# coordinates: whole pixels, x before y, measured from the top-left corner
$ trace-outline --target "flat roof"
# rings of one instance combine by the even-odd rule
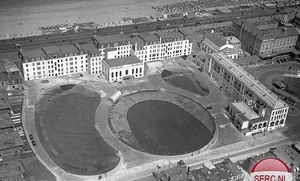
[[[241,112],[239,113],[244,113],[245,117],[250,120],[255,119],[261,117],[251,109],[247,104],[242,101],[239,101],[230,103],[232,105],[238,110]]]
[[[116,34],[118,35],[114,35],[98,36],[94,37],[96,41],[100,44],[106,44],[119,42],[126,41],[130,41],[130,36],[125,34]]]
[[[2,94],[0,94],[0,110],[9,109],[11,108],[7,98]]]
[[[211,57],[220,64],[222,65],[238,79],[243,83],[254,93],[262,100],[264,101],[273,109],[288,107],[288,105],[275,94],[261,83],[257,80],[249,73],[231,59],[226,57],[223,52],[218,52],[220,53],[214,53],[210,54]]]
[[[300,164],[300,154],[294,149],[289,145],[283,145],[276,148],[277,149],[272,149],[271,152],[273,152],[278,158],[282,160],[287,164],[289,165],[291,163],[295,165],[296,165]]]
[[[256,55],[251,56],[243,57],[242,57],[235,59],[232,60],[239,65],[247,64],[251,62],[257,62],[261,60],[261,58]]]
[[[24,143],[19,134],[19,133],[12,128],[7,128],[9,129],[0,130],[0,151],[16,147],[22,146]]]
[[[104,60],[109,66],[110,67],[116,67],[120,66],[134,64],[143,62],[140,59],[135,56],[127,56],[129,57],[125,57],[114,59]]]
[[[8,110],[1,110],[0,113],[0,129],[9,128],[9,127],[13,127],[14,125],[13,121],[11,119],[10,115],[10,111]]]
[[[31,58],[44,57],[46,56],[45,52],[40,48],[35,48],[37,49],[32,49],[24,50],[20,51],[23,56],[23,57],[31,59]]]
[[[293,36],[298,36],[299,34],[295,27],[291,27],[293,26],[289,27],[280,27],[269,29],[268,30],[268,31],[271,35],[273,38],[279,38]]]

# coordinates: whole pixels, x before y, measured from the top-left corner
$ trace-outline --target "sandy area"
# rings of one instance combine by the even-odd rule
[[[187,0],[83,0],[50,0],[30,0],[26,1],[22,0],[0,0],[0,39],[2,38],[9,37],[14,34],[14,36],[25,36],[37,34],[39,33],[38,27],[54,25],[66,23],[73,24],[73,23],[92,22],[99,24],[116,22],[118,23],[125,17],[144,17],[157,14],[157,12],[151,8],[154,6],[185,1]]]

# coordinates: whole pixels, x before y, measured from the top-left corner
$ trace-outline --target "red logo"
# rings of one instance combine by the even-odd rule
[[[292,175],[290,167],[285,163],[281,160],[277,158],[265,158],[256,163],[251,170],[250,176],[253,181],[292,181]]]

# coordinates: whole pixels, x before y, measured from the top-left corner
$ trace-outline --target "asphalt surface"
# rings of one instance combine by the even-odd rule
[[[59,45],[75,43],[82,43],[90,41],[92,36],[96,35],[99,36],[119,34],[121,33],[127,34],[147,32],[160,30],[173,29],[182,27],[193,26],[230,21],[236,18],[248,18],[268,16],[283,14],[290,12],[299,6],[290,6],[288,7],[282,7],[278,9],[274,8],[269,8],[263,10],[259,7],[251,11],[234,11],[231,13],[220,13],[222,12],[214,13],[213,17],[207,18],[201,18],[195,17],[175,19],[148,23],[133,24],[129,25],[109,27],[92,30],[84,30],[80,32],[69,32],[56,34],[33,36],[3,40],[0,40],[0,53],[11,52],[17,51],[16,44],[21,44],[23,49],[30,49],[42,47],[42,46]]]

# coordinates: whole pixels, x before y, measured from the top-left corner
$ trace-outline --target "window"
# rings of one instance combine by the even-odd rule
[[[125,73],[125,75],[128,75],[128,70],[126,70]]]

